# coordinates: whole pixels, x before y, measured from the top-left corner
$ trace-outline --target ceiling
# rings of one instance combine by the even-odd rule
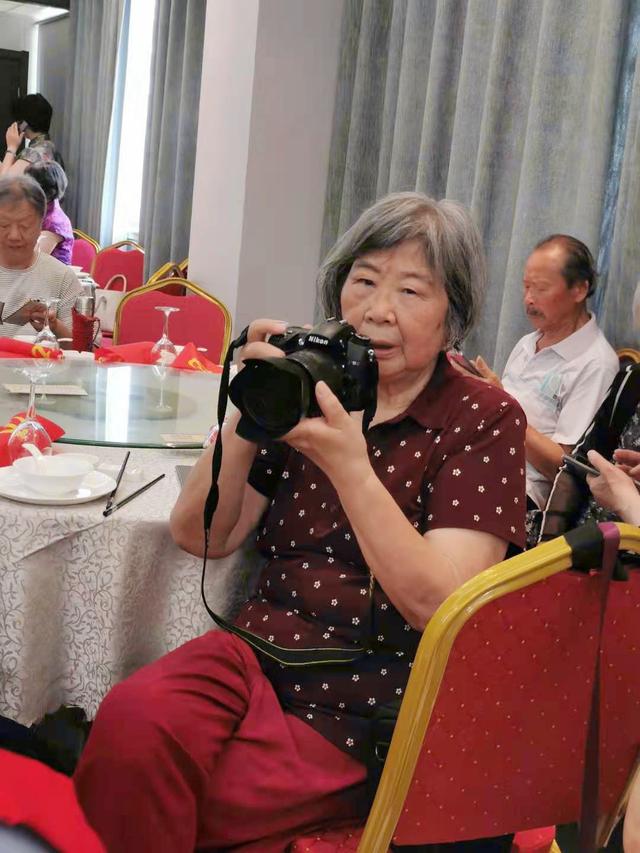
[[[34,3],[17,2],[14,0],[0,0],[0,15],[10,14],[29,18],[35,23],[47,20],[65,14],[64,10],[50,6],[34,4]]]

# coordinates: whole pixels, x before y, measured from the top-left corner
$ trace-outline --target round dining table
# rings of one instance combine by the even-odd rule
[[[215,422],[220,375],[203,371],[181,370],[163,367],[117,363],[103,364],[96,362],[90,354],[74,354],[58,361],[52,360],[45,363],[46,374],[36,383],[44,388],[44,394],[38,394],[36,404],[38,413],[53,421],[66,431],[59,443],[158,448],[177,447],[201,447],[211,425]],[[28,378],[25,371],[33,364],[33,360],[0,359],[0,423],[7,423],[16,412],[26,409]]]
[[[202,441],[214,421],[220,375],[167,369],[163,377],[146,365],[98,365],[91,359],[76,357],[54,366],[46,377],[44,396],[37,394],[37,412],[66,430],[54,452],[89,452],[99,457],[99,469],[115,477],[127,450],[131,452],[115,500],[119,501],[162,473],[162,480],[109,516],[103,515],[107,497],[74,505],[35,504],[0,498],[0,714],[27,724],[62,705],[82,706],[91,719],[108,689],[137,668],[213,627],[202,603],[200,591],[202,560],[177,548],[169,532],[169,515],[181,489],[177,467],[193,465],[202,451]],[[248,573],[258,566],[252,548],[208,563],[205,587],[209,605],[228,617],[246,593]],[[26,408],[25,390],[8,387],[28,384],[17,359],[0,360],[0,423]]]

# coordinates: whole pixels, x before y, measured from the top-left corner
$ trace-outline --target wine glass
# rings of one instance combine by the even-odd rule
[[[61,300],[58,298],[49,298],[45,300],[46,311],[43,328],[36,335],[34,343],[55,350],[60,349],[60,345],[56,336],[50,328],[49,317],[49,313],[52,308],[56,310]]]
[[[164,401],[164,388],[167,372],[167,365],[159,362],[153,366],[153,371],[158,377],[160,381],[160,394],[158,402],[154,408],[158,412],[168,412],[172,411],[172,406]]]
[[[35,359],[20,371],[29,378],[29,398],[25,420],[16,426],[8,440],[8,451],[9,457],[12,462],[19,458],[33,455],[30,446],[36,448],[40,453],[48,455],[52,453],[52,441],[46,430],[36,419],[36,383],[47,375],[49,366],[46,359]]]
[[[157,363],[166,367],[173,362],[177,354],[177,349],[168,336],[169,318],[171,314],[180,310],[179,308],[168,306],[155,306],[155,310],[163,312],[164,316],[162,337],[154,344],[151,352],[158,357]]]

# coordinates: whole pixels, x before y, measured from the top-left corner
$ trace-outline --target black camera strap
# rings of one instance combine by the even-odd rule
[[[278,646],[251,632],[232,624],[211,609],[206,599],[205,586],[205,579],[208,556],[210,528],[219,500],[218,480],[222,463],[222,432],[227,406],[230,368],[233,358],[234,351],[247,343],[248,326],[229,346],[225,358],[221,377],[217,408],[218,430],[212,456],[211,475],[211,485],[204,505],[204,552],[201,579],[201,595],[205,608],[212,619],[220,628],[238,636],[259,652],[285,666],[304,666],[349,663],[363,656],[366,652],[365,648],[357,646],[349,648],[290,648]],[[373,416],[372,412],[367,421],[367,426]]]

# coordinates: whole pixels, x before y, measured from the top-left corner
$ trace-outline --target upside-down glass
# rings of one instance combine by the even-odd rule
[[[165,402],[164,393],[164,388],[167,372],[167,364],[159,362],[153,366],[153,371],[158,377],[160,381],[160,394],[158,402],[153,409],[157,412],[168,412],[172,411],[172,406]]]
[[[49,313],[52,308],[56,310],[61,300],[58,298],[50,298],[45,301],[46,310],[43,328],[36,335],[34,343],[52,349],[59,349],[60,345],[57,337],[51,329],[49,321]]]
[[[25,420],[15,427],[8,441],[8,452],[11,462],[23,457],[33,455],[27,445],[31,445],[44,454],[52,454],[52,441],[46,430],[36,419],[36,407],[35,403],[37,382],[45,378],[52,365],[49,359],[35,359],[19,371],[29,378],[29,399],[27,407]]]
[[[167,366],[171,364],[177,355],[177,348],[170,339],[168,334],[169,324],[169,318],[171,314],[180,310],[179,308],[167,306],[155,306],[155,310],[163,312],[164,316],[162,337],[154,344],[151,352],[158,356],[157,364]]]

